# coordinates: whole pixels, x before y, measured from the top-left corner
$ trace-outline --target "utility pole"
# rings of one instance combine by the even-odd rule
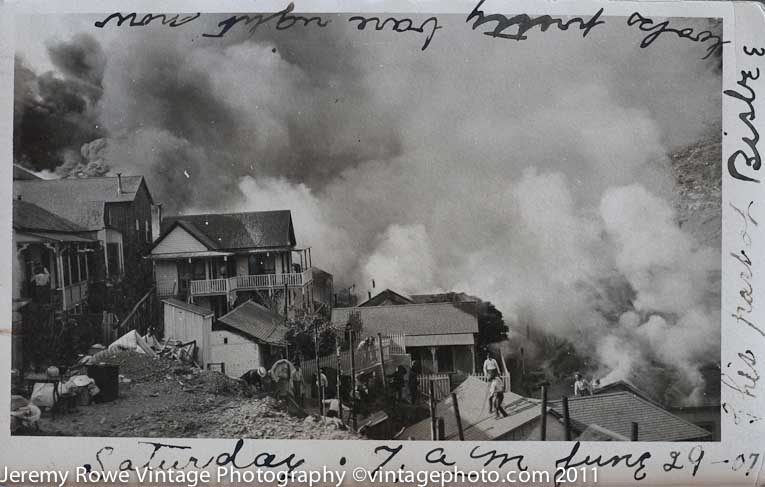
[[[562,405],[564,418],[565,436],[565,441],[571,441],[572,437],[571,430],[571,426],[568,397],[563,395],[562,400]]]
[[[342,374],[341,371],[341,356],[340,343],[336,335],[335,337],[336,353],[337,374],[336,397],[338,401],[339,407],[339,417],[342,423],[343,414],[342,416],[342,410],[341,381]]]
[[[540,441],[546,441],[547,419],[547,382],[541,386],[541,413],[540,436]]]
[[[351,396],[351,413],[353,430],[356,431],[358,427],[357,425],[356,404],[356,380],[355,357],[355,353],[354,332],[352,324],[349,322],[347,326],[349,333],[350,346],[349,346],[351,361],[351,387],[352,391]]]
[[[317,388],[319,401],[320,413],[321,416],[324,416],[324,402],[323,404],[324,397],[321,376],[321,369],[319,361],[319,341],[318,322],[314,316],[313,320],[314,328],[315,356],[315,358],[317,381]]]

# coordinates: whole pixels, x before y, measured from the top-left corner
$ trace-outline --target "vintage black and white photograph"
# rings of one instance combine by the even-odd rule
[[[506,27],[482,3],[461,15],[300,14],[291,7],[270,14],[48,14],[17,17],[13,101],[12,328],[11,432],[15,435],[110,437],[504,441],[721,441],[722,22],[718,19],[609,16],[601,12],[529,22],[508,14]],[[649,30],[662,21],[693,36]]]

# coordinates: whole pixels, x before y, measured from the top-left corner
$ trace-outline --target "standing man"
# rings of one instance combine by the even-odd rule
[[[581,374],[577,372],[575,375],[574,390],[574,395],[577,396],[591,395],[590,384],[583,378]]]
[[[418,385],[419,365],[416,361],[412,361],[412,362],[407,379],[407,383],[409,391],[409,395],[412,405],[416,404],[418,392]]]
[[[301,366],[299,358],[297,359],[294,365],[292,372],[291,379],[293,386],[293,392],[297,403],[302,407],[303,405],[303,378]]]
[[[496,419],[500,419],[500,414],[504,417],[508,417],[508,413],[503,409],[502,405],[504,398],[504,390],[505,392],[504,382],[502,378],[498,376],[495,376],[491,381],[489,388],[490,399]]]
[[[319,389],[319,397],[320,401],[324,401],[326,398],[326,392],[328,385],[328,380],[323,367],[319,372],[319,376],[317,380],[317,385]]]
[[[487,349],[486,358],[483,365],[483,371],[484,375],[488,377],[488,380],[492,380],[495,376],[499,375],[499,370],[497,361],[493,358]]]

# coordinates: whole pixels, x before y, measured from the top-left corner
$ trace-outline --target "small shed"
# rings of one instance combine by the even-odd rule
[[[275,361],[286,356],[286,336],[288,329],[282,316],[252,301],[248,300],[217,320],[210,334],[210,361],[218,366],[229,376],[238,377],[251,369],[262,367],[270,368]]]
[[[163,300],[164,330],[165,339],[180,341],[184,343],[196,341],[196,354],[195,359],[200,366],[204,368],[210,361],[210,337],[214,315],[214,311],[173,298]]]

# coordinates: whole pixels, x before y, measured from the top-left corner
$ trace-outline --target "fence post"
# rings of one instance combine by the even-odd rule
[[[547,417],[547,386],[542,384],[541,389],[541,413],[540,436],[540,441],[546,441]]]
[[[385,368],[384,355],[382,341],[382,336],[380,332],[377,335],[378,340],[379,352],[381,372],[383,379],[385,376]],[[387,381],[383,380],[383,390],[387,390]]]
[[[571,441],[571,423],[570,418],[568,397],[563,395],[562,400],[562,405],[564,418],[565,436],[565,441]]]
[[[429,382],[429,410],[431,425],[431,440],[438,440],[437,436],[436,413],[436,408],[434,396],[434,384],[432,378]]]
[[[459,408],[458,398],[456,393],[452,392],[451,394],[454,411],[456,423],[457,424],[459,439],[460,441],[464,441],[464,433],[461,421],[461,418]]]

